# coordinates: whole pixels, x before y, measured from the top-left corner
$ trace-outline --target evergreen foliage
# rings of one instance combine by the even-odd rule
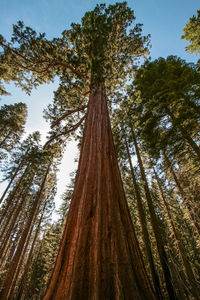
[[[184,39],[186,39],[190,44],[190,45],[186,47],[186,51],[190,52],[188,53],[193,53],[200,54],[200,10],[197,10],[197,15],[193,15],[183,29],[184,33],[181,38]]]
[[[42,299],[53,274],[54,266],[58,261],[59,244],[64,242],[62,236],[67,218],[70,213],[70,203],[74,196],[77,178],[82,171],[72,173],[71,183],[64,194],[58,221],[52,221],[52,213],[55,207],[54,201],[56,193],[56,174],[68,141],[78,139],[80,152],[83,157],[81,142],[85,139],[84,123],[92,109],[95,93],[103,98],[108,104],[115,147],[124,188],[135,232],[135,252],[140,253],[141,260],[134,260],[139,272],[147,273],[147,277],[153,288],[149,288],[144,275],[139,278],[144,284],[144,291],[134,292],[133,298],[147,300],[146,291],[149,290],[148,299],[199,299],[200,291],[200,180],[199,171],[200,149],[200,75],[198,65],[186,61],[176,56],[147,60],[139,67],[140,59],[148,56],[149,36],[142,36],[142,24],[134,24],[135,18],[132,10],[124,2],[108,6],[104,4],[97,5],[94,10],[85,14],[80,25],[72,22],[71,29],[63,31],[62,37],[47,40],[44,33],[38,33],[20,21],[13,28],[13,35],[9,43],[0,35],[0,45],[3,50],[0,55],[0,94],[7,95],[5,83],[13,82],[29,94],[31,90],[41,84],[53,81],[57,75],[60,81],[59,88],[55,91],[53,102],[45,109],[44,117],[51,125],[45,145],[41,145],[39,132],[35,132],[22,141],[27,112],[27,106],[22,103],[2,106],[0,110],[0,157],[2,161],[1,171],[7,186],[1,196],[0,203],[0,295],[3,299]],[[200,53],[199,24],[200,11],[185,25],[183,38],[190,42],[186,50],[192,53]],[[85,228],[90,221],[94,230],[95,226],[91,221],[96,212],[93,205],[86,201],[87,207],[91,206],[89,216],[84,207],[75,216],[73,231],[79,219],[84,219]],[[101,116],[97,112],[93,115],[94,124],[103,131],[108,121],[103,112]],[[83,177],[90,177],[89,182],[84,189],[88,188],[98,172],[96,165],[92,165],[92,173],[87,173],[87,166],[82,172]],[[106,160],[109,152],[110,164],[115,153],[107,146],[100,169],[109,170]],[[101,193],[103,199],[112,178],[103,178],[102,173],[100,177],[104,184]],[[106,139],[99,144],[96,162],[104,145],[109,145]],[[96,137],[92,134],[86,138],[94,139],[87,151],[98,143]],[[114,287],[110,294],[109,289],[105,289],[106,295],[117,295]],[[114,226],[107,231],[111,241]],[[123,229],[119,219],[117,232]],[[110,216],[100,215],[100,219],[106,217],[114,218],[110,211]],[[109,202],[105,202],[104,213],[109,206]],[[75,290],[81,286],[82,282],[78,282]],[[89,278],[86,267],[85,277]],[[123,214],[123,224],[127,220]],[[88,249],[92,241],[87,241]],[[86,166],[92,163],[87,159]],[[113,196],[118,197],[111,188]],[[80,259],[85,260],[87,253]],[[115,211],[118,201],[112,209]],[[131,231],[129,226],[124,231]],[[118,272],[118,279],[123,275]],[[115,247],[121,244],[118,240]],[[111,168],[112,176],[116,176]]]

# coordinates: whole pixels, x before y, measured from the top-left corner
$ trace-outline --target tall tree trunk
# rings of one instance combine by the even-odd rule
[[[192,268],[188,259],[185,252],[184,246],[180,238],[180,235],[174,224],[168,204],[163,191],[161,183],[155,170],[154,168],[154,172],[157,182],[164,205],[171,225],[172,229],[176,242],[179,252],[181,258],[183,263],[184,268],[190,283],[192,289],[191,290],[192,294],[197,300],[199,299],[200,291],[195,278]]]
[[[178,299],[185,299],[189,300],[189,293],[188,288],[185,284],[187,280],[183,280],[181,277],[177,267],[177,262],[175,265],[174,259],[176,259],[176,254],[175,256],[173,246],[171,243],[169,250],[168,248],[168,252],[170,259],[171,262],[170,265],[174,279],[176,283],[178,294]]]
[[[12,284],[10,290],[9,298],[12,299],[13,299],[13,295],[15,291],[16,283],[17,282],[20,271],[22,271],[23,263],[27,249],[29,245],[30,240],[32,233],[34,225],[34,220],[31,225],[31,227],[29,231],[26,239],[24,245],[22,253],[21,253],[19,261],[13,278]]]
[[[107,107],[105,89],[100,83],[97,87],[93,88],[91,92],[83,137],[78,169],[75,187],[63,235],[54,270],[45,295],[44,300],[54,299],[59,300],[64,299],[72,300],[88,299],[86,300],[103,299],[155,299],[144,265],[134,230],[123,188],[116,157]]]
[[[191,147],[198,157],[200,160],[200,150],[199,146],[195,143],[191,136],[189,135],[188,134],[184,127],[182,125],[178,124],[177,125],[176,119],[174,115],[170,110],[169,108],[166,108],[166,111],[169,116],[170,116],[172,124],[173,124],[173,126],[178,128],[181,133],[183,137],[188,143]]]
[[[32,182],[34,175],[33,175],[29,182],[23,191],[23,194],[20,194],[15,203],[15,208],[11,211],[8,213],[7,211],[7,219],[5,223],[6,224],[1,224],[3,225],[2,232],[0,236],[1,243],[0,252],[0,258],[4,250],[12,232],[13,228],[15,225],[18,219],[23,207],[25,200],[27,196],[27,193],[29,189],[32,184]]]
[[[0,147],[3,147],[4,145],[4,144],[11,134],[12,134],[12,129],[11,131],[10,129],[8,133],[0,143]]]
[[[0,204],[1,204],[3,200],[11,185],[16,176],[21,168],[23,164],[25,159],[24,160],[25,154],[26,156],[30,149],[30,146],[26,151],[23,158],[20,161],[17,168],[16,169],[13,175],[10,180],[10,181],[7,186],[5,190],[0,199]]]
[[[46,229],[44,233],[43,238],[40,242],[38,249],[40,249],[37,252],[36,257],[32,263],[31,272],[30,276],[27,279],[28,282],[26,287],[25,288],[25,292],[24,290],[22,296],[18,299],[15,300],[25,300],[30,298],[31,297],[30,292],[32,292],[31,289],[33,274],[34,272],[37,268],[37,263],[41,254],[45,239],[46,234],[48,230]]]
[[[44,214],[47,203],[47,201],[45,201],[44,207],[43,207],[41,216],[40,217],[34,236],[32,243],[31,248],[28,255],[28,258],[25,265],[24,269],[23,274],[20,281],[18,291],[17,289],[16,298],[18,300],[20,300],[21,296],[22,296],[24,284],[25,278],[28,273],[29,267],[31,263],[32,256],[36,241],[41,228],[40,229],[41,223],[43,219]]]
[[[151,244],[147,227],[146,217],[140,193],[140,191],[136,178],[133,168],[131,157],[128,145],[126,138],[125,140],[126,150],[127,152],[130,169],[131,174],[133,182],[135,192],[140,221],[141,227],[142,228],[143,240],[146,248],[146,252],[147,258],[149,262],[153,281],[154,282],[154,286],[156,293],[158,299],[163,299],[163,298],[160,286],[159,277],[157,273],[151,248]]]
[[[136,138],[134,130],[132,124],[131,126],[131,131],[137,156],[140,169],[141,176],[148,205],[151,219],[152,226],[156,241],[159,256],[161,264],[165,279],[165,282],[170,299],[177,299],[176,293],[173,285],[172,280],[171,273],[169,268],[167,256],[164,247],[164,243],[162,237],[162,235],[159,222],[155,213],[154,207],[152,199],[147,180],[142,160]]]
[[[16,225],[13,231],[12,236],[10,238],[10,243],[8,243],[2,256],[0,259],[0,268],[1,270],[5,269],[9,269],[6,266],[8,265],[13,256],[14,252],[16,248],[16,244],[20,237],[21,233],[21,231],[19,230],[17,230],[17,226]]]
[[[23,250],[24,244],[30,229],[33,220],[39,204],[40,202],[42,192],[45,186],[50,166],[50,164],[49,164],[42,182],[38,192],[37,193],[30,211],[28,220],[27,221],[23,231],[17,248],[11,263],[10,266],[9,270],[5,279],[3,288],[0,293],[0,299],[3,300],[7,300],[9,297],[10,290],[12,283],[17,267],[21,254]]]
[[[7,186],[0,199],[0,204],[1,204],[3,200],[11,185],[20,169],[22,165],[22,160],[21,162],[16,169],[15,172],[11,178],[10,181]]]
[[[188,200],[188,199],[185,192],[182,187],[180,181],[179,181],[175,171],[166,153],[167,152],[163,152],[164,157],[168,167],[169,167],[170,171],[175,182],[178,190],[182,199],[188,210],[191,221],[191,222],[193,226],[196,230],[200,238],[200,226],[196,219],[193,211],[189,201]]]
[[[22,175],[19,179],[15,185],[14,189],[11,192],[11,193],[7,199],[5,206],[3,207],[3,211],[0,217],[0,227],[2,223],[7,214],[7,212],[10,208],[11,210],[12,205],[14,205],[13,200],[15,196],[19,190],[22,182],[29,169],[30,164],[28,164],[25,170]]]

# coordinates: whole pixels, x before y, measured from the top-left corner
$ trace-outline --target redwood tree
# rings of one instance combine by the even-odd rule
[[[36,32],[26,27],[20,22],[15,26],[11,45],[1,39],[1,43],[4,49],[4,61],[6,66],[10,71],[10,79],[15,81],[29,92],[31,87],[53,79],[55,75],[59,75],[61,80],[61,91],[66,89],[72,93],[86,95],[89,89],[89,101],[86,117],[66,131],[62,131],[51,138],[50,142],[75,129],[85,119],[85,126],[75,187],[67,220],[54,270],[45,295],[43,299],[154,299],[155,297],[145,269],[128,208],[117,163],[108,112],[106,90],[113,94],[128,79],[128,75],[132,72],[135,59],[145,54],[148,38],[141,37],[141,25],[131,26],[135,18],[132,11],[122,2],[112,6],[99,5],[91,12],[86,13],[82,20],[82,24],[72,24],[72,30],[64,31],[62,38],[47,41],[42,33],[38,37]],[[63,120],[67,113],[59,117],[59,121]],[[77,107],[71,107],[73,112],[77,112]]]

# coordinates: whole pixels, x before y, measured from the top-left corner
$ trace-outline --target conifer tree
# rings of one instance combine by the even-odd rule
[[[189,147],[199,160],[200,159],[199,136],[199,114],[200,110],[199,105],[199,73],[195,64],[187,64],[184,60],[170,55],[167,59],[160,58],[152,62],[148,60],[138,71],[133,84],[131,93],[134,99],[135,108],[138,112],[136,115],[138,124],[142,137],[145,141],[151,155],[159,153],[160,149],[166,149],[172,153],[175,154],[184,152]]]
[[[10,70],[11,79],[28,92],[34,86],[53,79],[56,75],[60,76],[62,88],[72,87],[71,91],[80,91],[83,97],[89,90],[89,100],[86,117],[82,117],[79,122],[85,121],[79,164],[73,196],[66,224],[54,270],[44,299],[54,298],[65,299],[92,299],[96,298],[113,299],[124,298],[147,299],[155,299],[143,262],[138,243],[127,206],[116,158],[108,112],[106,91],[109,87],[111,91],[127,80],[127,76],[132,72],[134,61],[147,52],[146,44],[147,38],[141,36],[141,25],[132,26],[134,19],[133,12],[122,2],[112,6],[98,5],[93,11],[86,13],[82,20],[82,24],[72,24],[72,30],[64,31],[62,37],[48,41],[41,33],[38,37],[33,29],[25,28],[21,21],[14,29],[14,33],[11,45],[2,40],[4,51],[3,61]],[[63,134],[67,134],[71,130],[76,129],[80,122],[68,129],[53,137],[58,138]],[[61,115],[58,120],[63,120]],[[96,163],[96,171],[93,169]],[[29,72],[29,77],[25,75]],[[14,46],[18,43],[18,47]]]
[[[193,15],[183,29],[184,33],[181,37],[182,39],[186,39],[190,44],[190,45],[186,47],[186,51],[190,52],[188,53],[193,53],[200,54],[200,10],[197,10],[197,15]]]
[[[6,156],[7,152],[12,150],[19,140],[24,132],[24,126],[26,121],[27,113],[27,108],[26,104],[22,103],[15,103],[17,104],[9,105],[3,105],[0,109],[0,158],[4,158]]]

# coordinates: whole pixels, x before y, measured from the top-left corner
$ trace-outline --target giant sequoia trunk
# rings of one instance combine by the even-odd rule
[[[74,192],[55,266],[44,300],[56,299],[75,300],[85,299],[89,300],[112,299],[155,299],[144,266],[126,201],[115,153],[106,101],[105,89],[102,84],[91,91],[83,138],[78,170]]]

